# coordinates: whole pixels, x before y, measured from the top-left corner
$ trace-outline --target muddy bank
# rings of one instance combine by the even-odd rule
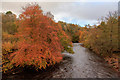
[[[65,55],[63,58],[63,62],[62,60],[61,62],[56,64],[52,66],[50,66],[45,69],[37,71],[33,68],[32,69],[28,68],[25,69],[19,68],[21,70],[12,73],[6,74],[2,74],[2,78],[3,80],[10,79],[46,79],[55,77],[54,73],[56,72],[60,72],[58,71],[64,69],[65,70],[67,65],[72,63],[73,61],[72,62],[73,59],[69,56]],[[59,73],[57,74],[61,74],[63,73]]]

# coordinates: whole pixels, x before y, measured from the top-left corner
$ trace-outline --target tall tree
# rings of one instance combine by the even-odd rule
[[[41,9],[39,5],[35,4],[36,5],[31,5],[24,8],[24,12],[18,17],[20,18],[18,22],[18,31],[15,36],[18,38],[17,47],[18,50],[11,54],[10,56],[11,64],[14,64],[16,66],[21,66],[23,67],[25,65],[31,65],[37,68],[41,69],[42,67],[45,68],[45,67],[56,63],[62,60],[61,47],[60,38],[59,40],[58,34],[57,36],[59,30],[58,26],[54,21],[47,17],[48,16],[43,15],[43,11]]]

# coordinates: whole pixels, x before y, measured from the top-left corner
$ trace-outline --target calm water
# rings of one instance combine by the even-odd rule
[[[7,75],[3,75],[3,79],[9,78],[12,79],[38,79],[55,78],[117,78],[117,72],[113,71],[101,58],[97,56],[92,52],[85,48],[81,46],[80,47],[80,43],[74,43],[73,45],[73,49],[75,53],[76,54],[70,54],[65,52],[62,54],[66,55],[64,56],[64,60],[61,63],[57,64],[54,66],[47,68],[47,70],[39,71],[40,72],[30,71],[25,71],[18,74],[14,74],[6,76]]]

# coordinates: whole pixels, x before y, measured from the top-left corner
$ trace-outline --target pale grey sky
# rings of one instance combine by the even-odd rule
[[[98,1],[100,1],[100,0],[97,0],[96,3],[94,0],[91,0],[94,2],[90,2],[87,0],[80,0],[83,2],[77,2],[77,0],[74,1],[74,2],[71,0],[71,2],[37,2],[41,7],[44,12],[46,12],[50,11],[54,16],[55,21],[60,21],[58,20],[65,21],[71,23],[79,24],[79,25],[83,26],[88,23],[92,25],[97,23],[97,20],[101,18],[102,16],[106,16],[107,15],[109,11],[117,11],[118,9],[118,0],[109,0],[109,2],[97,2]],[[0,10],[2,12],[4,12],[9,11],[9,10],[18,15],[22,12],[22,8],[20,8],[24,6],[29,3],[31,2],[7,2],[7,0],[3,1],[5,2],[2,2],[2,10]],[[34,0],[36,1],[38,0]],[[101,1],[102,1],[104,0],[101,0]]]

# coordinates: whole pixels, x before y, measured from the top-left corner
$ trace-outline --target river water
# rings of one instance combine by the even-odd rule
[[[3,79],[9,78],[10,79],[38,79],[55,78],[118,78],[118,73],[113,70],[109,67],[107,63],[105,63],[103,59],[99,57],[95,54],[86,48],[83,47],[79,44],[81,43],[74,43],[73,45],[73,49],[75,53],[76,54],[70,54],[66,52],[62,53],[65,55],[62,62],[58,64],[55,65],[55,66],[47,68],[46,70],[38,71],[40,72],[31,71],[27,71],[16,74],[8,75],[3,75]]]

